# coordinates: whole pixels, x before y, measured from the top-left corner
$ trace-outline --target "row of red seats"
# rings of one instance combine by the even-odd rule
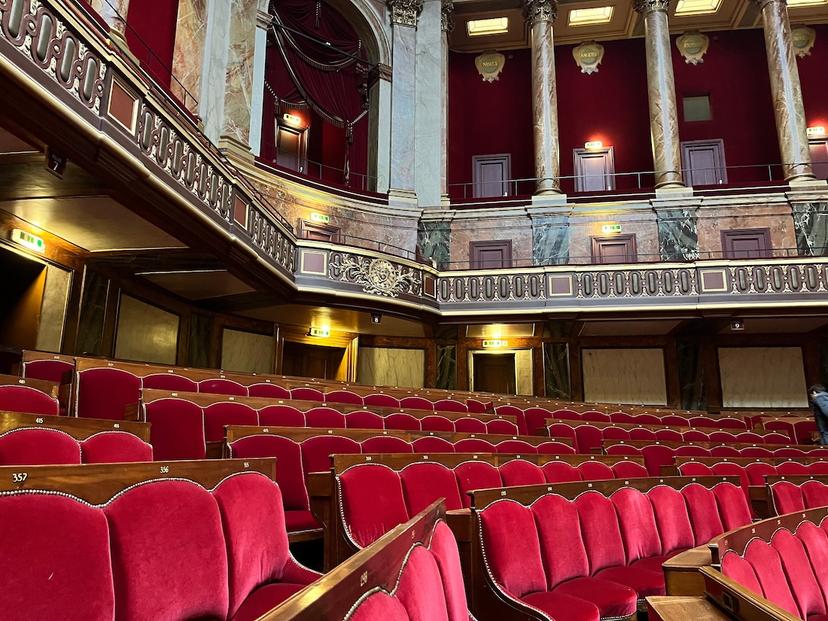
[[[32,490],[6,491],[0,499],[0,582],[6,586],[0,594],[0,606],[15,618],[99,621],[115,619],[167,619],[202,618],[253,621],[317,579],[320,575],[298,564],[290,554],[279,488],[270,478],[257,472],[238,472],[222,481],[210,492],[195,481],[178,478],[150,480],[127,488],[102,505],[93,505],[67,494]]]
[[[336,435],[334,430],[320,431],[320,435],[299,442],[291,438],[273,434],[262,434],[246,436],[228,444],[229,456],[240,458],[277,457],[277,479],[284,495],[286,518],[289,532],[294,533],[317,529],[321,527],[312,514],[305,476],[311,472],[324,472],[330,470],[330,455],[336,454],[387,453],[496,453],[505,454],[542,452],[552,454],[575,453],[571,448],[563,444],[551,442],[535,447],[524,442],[508,440],[495,445],[487,441],[478,439],[464,439],[453,444],[442,438],[434,437],[421,437],[409,443],[399,438],[378,435],[359,442],[353,439]]]
[[[78,440],[67,433],[58,429],[23,427],[0,433],[0,465],[32,465],[133,462],[153,461],[153,447],[133,434],[116,430],[98,432],[82,440]]]
[[[572,500],[554,492],[544,493],[526,504],[507,496],[478,509],[482,550],[492,589],[499,593],[501,601],[512,601],[517,606],[542,612],[552,618],[580,621],[634,617],[644,597],[665,594],[665,581],[661,566],[666,559],[684,550],[707,543],[717,535],[750,522],[750,512],[739,487],[722,481],[710,489],[698,483],[688,483],[679,490],[655,481],[647,491],[624,487],[607,496],[597,491],[585,491]]]
[[[289,405],[272,405],[257,409],[242,403],[226,401],[203,406],[183,398],[163,398],[143,404],[142,418],[151,424],[151,442],[155,448],[157,459],[200,459],[206,456],[206,442],[223,442],[225,425],[248,425],[327,428],[391,429],[395,430],[482,433],[514,435],[518,432],[515,424],[505,419],[495,419],[485,422],[470,416],[453,420],[435,414],[420,418],[404,413],[395,413],[384,416],[365,410],[343,413],[331,407],[316,407],[303,412]]]
[[[770,485],[771,499],[774,514],[779,515],[821,507],[828,506],[828,485],[825,479],[819,480],[775,481]]]
[[[0,385],[0,411],[27,413],[56,416],[60,414],[60,405],[57,399],[33,387],[21,385]]]
[[[739,476],[747,495],[749,486],[764,486],[766,476],[791,476],[828,475],[828,460],[808,463],[802,463],[792,460],[776,464],[760,461],[744,464],[724,460],[716,463],[702,463],[695,461],[686,462],[679,465],[678,469],[680,476]]]
[[[336,475],[345,531],[357,547],[364,547],[395,526],[406,521],[436,500],[443,497],[447,511],[470,507],[470,501],[467,492],[478,489],[557,482],[563,480],[584,480],[644,477],[648,474],[639,464],[621,461],[611,466],[602,463],[586,461],[575,468],[569,464],[552,461],[541,466],[516,458],[498,466],[482,461],[468,460],[453,467],[428,461],[415,462],[396,470],[385,464],[370,462],[355,465]]]
[[[709,442],[783,444],[790,443],[790,438],[780,433],[759,434],[745,431],[737,434],[728,431],[720,430],[707,433],[698,429],[683,431],[665,428],[660,429],[634,428],[630,429],[614,426],[600,427],[587,423],[575,424],[560,422],[547,426],[547,432],[552,437],[569,439],[580,453],[588,453],[600,448],[604,440],[639,441],[689,442]]]
[[[672,446],[661,444],[655,444],[644,446],[635,446],[628,443],[605,445],[605,452],[609,455],[620,455],[643,456],[648,472],[653,476],[660,475],[663,466],[672,466],[676,457],[748,457],[752,458],[773,457],[819,457],[828,456],[828,448],[823,447],[810,449],[791,447],[785,447],[773,449],[760,446],[735,447],[728,445],[709,447],[693,445],[681,446]]]
[[[811,620],[824,620],[828,614],[828,577],[825,570],[828,565],[828,520],[824,520],[819,524],[804,520],[793,531],[786,528],[776,528],[770,538],[751,537],[743,550],[727,549],[723,554],[721,561],[721,570],[724,576],[773,603],[797,618]]]

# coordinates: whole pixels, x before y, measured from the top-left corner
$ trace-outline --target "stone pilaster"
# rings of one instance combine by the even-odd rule
[[[786,180],[790,182],[814,180],[807,136],[807,126],[797,65],[791,39],[791,29],[785,0],[753,0],[758,6],[761,12],[779,146]]]
[[[370,188],[377,193],[385,193],[389,191],[389,175],[391,143],[391,79],[392,75],[391,66],[379,64],[375,67],[369,81],[369,102],[371,113],[368,118],[369,126],[369,136],[376,138],[369,141],[368,147],[369,151],[368,172],[370,180]]]
[[[257,14],[255,34],[255,42],[253,62],[251,116],[250,120],[249,145],[254,156],[259,156],[261,147],[261,135],[263,115],[263,107],[267,46],[267,34],[273,17],[268,13],[267,0],[259,0]]]
[[[441,171],[440,176],[441,200],[444,206],[448,206],[449,202],[448,193],[448,81],[449,49],[448,38],[454,27],[454,4],[452,0],[442,0],[441,15],[441,99],[442,116],[441,131]]]
[[[201,87],[201,73],[203,68],[207,26],[208,0],[179,0],[172,69],[174,79],[171,84],[171,89],[188,110],[195,114],[199,114],[199,102]]]
[[[553,25],[557,12],[557,0],[524,0],[524,14],[530,29],[532,68],[532,90],[536,195],[559,194],[559,140],[555,72]]]
[[[670,0],[636,0],[635,9],[644,17],[648,93],[652,147],[653,151],[656,188],[684,187],[681,170],[681,157],[676,104],[675,89],[667,11]]]

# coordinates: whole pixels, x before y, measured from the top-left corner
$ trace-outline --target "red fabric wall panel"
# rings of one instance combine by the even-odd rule
[[[178,0],[131,0],[127,17],[126,37],[130,50],[139,60],[142,66],[164,86],[169,87],[171,82],[170,69],[172,65],[177,22]]]

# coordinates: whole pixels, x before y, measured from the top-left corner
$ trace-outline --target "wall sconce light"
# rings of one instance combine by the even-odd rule
[[[330,327],[310,327],[308,335],[312,337],[326,338],[330,336]]]
[[[826,137],[826,127],[822,126],[807,127],[807,137],[810,139],[818,138],[822,138]]]
[[[11,231],[11,240],[15,243],[28,249],[41,253],[45,251],[45,244],[44,240],[28,232],[16,228]]]
[[[296,127],[300,127],[304,126],[304,122],[303,118],[297,115],[286,113],[282,114],[282,120],[287,124]]]
[[[604,148],[603,142],[599,140],[593,141],[587,141],[584,146],[586,150],[600,150]]]
[[[607,224],[602,225],[601,229],[602,233],[606,235],[617,234],[622,232],[622,225],[617,223],[613,223]]]
[[[508,347],[508,341],[501,339],[487,339],[483,341],[483,349],[497,349],[504,348]]]

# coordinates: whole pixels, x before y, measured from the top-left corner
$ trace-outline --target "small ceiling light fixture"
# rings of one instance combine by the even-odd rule
[[[576,9],[572,9],[568,15],[568,26],[583,26],[603,24],[609,23],[612,19],[614,8],[613,6],[604,6],[602,7],[596,7]]]
[[[373,312],[375,313],[371,313],[371,323],[377,325],[381,323],[382,321],[382,314],[378,312]]]
[[[679,0],[676,6],[675,16],[686,16],[710,14],[717,13],[721,5],[722,0]]]
[[[493,18],[470,20],[466,22],[468,36],[472,37],[479,36],[486,36],[507,33],[509,29],[509,21],[508,17],[497,17]]]

